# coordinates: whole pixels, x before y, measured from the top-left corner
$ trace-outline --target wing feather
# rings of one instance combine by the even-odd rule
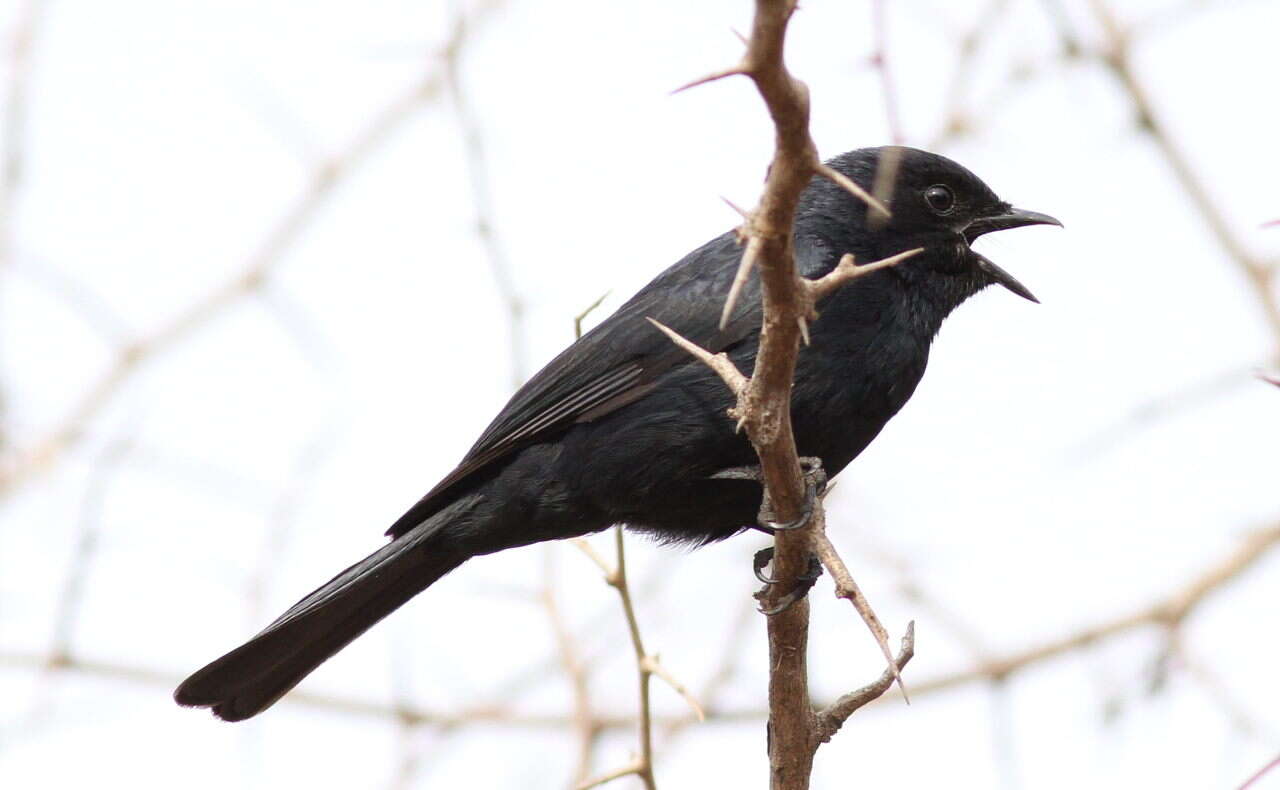
[[[556,357],[516,393],[459,464],[388,530],[388,534],[399,537],[449,502],[448,494],[474,475],[522,447],[549,439],[576,423],[597,419],[650,393],[661,375],[680,365],[697,364],[644,319],[652,317],[713,352],[724,351],[758,333],[761,316],[759,280],[752,277],[724,331],[718,325],[720,300],[726,295],[742,253],[733,231],[710,241],[662,273],[612,315]]]

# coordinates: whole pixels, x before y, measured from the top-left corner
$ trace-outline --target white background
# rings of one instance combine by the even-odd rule
[[[575,769],[571,727],[473,724],[446,731],[286,700],[260,718],[234,727],[171,704],[172,682],[238,643],[307,591],[379,544],[381,530],[455,464],[522,377],[570,342],[573,316],[608,290],[598,320],[662,268],[738,220],[719,196],[750,206],[758,194],[773,135],[752,85],[739,78],[671,96],[673,87],[735,61],[751,16],[748,2],[506,2],[468,32],[460,76],[486,158],[492,222],[526,313],[515,351],[491,259],[479,238],[463,133],[447,91],[421,105],[365,155],[345,158],[334,192],[275,260],[263,291],[237,299],[130,370],[72,444],[37,474],[0,492],[0,783],[7,787],[566,787]],[[829,502],[833,536],[895,637],[914,618],[919,642],[906,679],[921,681],[1133,611],[1178,589],[1279,516],[1280,392],[1253,377],[1278,347],[1249,284],[1209,231],[1114,78],[1091,54],[1107,42],[1089,2],[1062,2],[1086,55],[1064,59],[1049,2],[978,3],[907,0],[887,4],[888,58],[905,141],[956,157],[1016,205],[1056,215],[1067,225],[988,236],[978,247],[1033,288],[1041,307],[992,290],[964,305],[944,326],[916,397],[842,477]],[[243,270],[313,185],[318,166],[346,151],[387,105],[443,67],[439,53],[461,8],[414,2],[4,2],[6,105],[25,110],[3,127],[20,167],[0,214],[0,378],[6,471],[68,420],[125,343],[150,337]],[[1236,787],[1280,750],[1280,558],[1273,554],[1206,602],[1184,626],[1164,684],[1153,684],[1166,635],[1146,628],[1029,669],[996,688],[981,683],[861,711],[817,758],[814,787]],[[634,672],[616,600],[580,551],[534,547],[472,562],[358,641],[301,685],[308,694],[454,713],[488,706],[518,715],[568,716],[572,702],[539,592],[549,575],[579,649],[592,657],[592,703],[605,715],[634,712]],[[1276,2],[1126,2],[1115,10],[1135,31],[1132,64],[1165,126],[1249,251],[1274,260],[1280,248],[1280,173]],[[645,640],[696,694],[726,664],[733,673],[713,707],[731,713],[762,709],[766,671],[763,618],[751,615],[749,556],[766,542],[750,535],[693,554],[629,542]],[[788,64],[813,90],[813,134],[825,156],[890,140],[868,3],[810,0],[792,21]],[[659,740],[657,775],[662,788],[765,785],[764,720],[731,715]],[[810,656],[816,694],[825,699],[871,680],[882,666],[863,625],[819,583]],[[630,729],[612,729],[599,744],[593,773],[623,765],[637,743]],[[977,56],[957,80],[961,38],[991,4]],[[659,683],[653,697],[662,715],[683,716],[682,701]],[[954,106],[968,119],[967,134],[938,137]],[[15,31],[33,30],[26,59],[10,47]],[[49,669],[47,656],[62,651],[75,668]]]

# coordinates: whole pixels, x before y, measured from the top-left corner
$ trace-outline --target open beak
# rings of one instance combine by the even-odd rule
[[[978,262],[978,266],[992,281],[1001,285],[1015,294],[1035,303],[1040,303],[1033,293],[1006,271],[984,256],[976,252],[972,252]]]
[[[966,227],[963,234],[966,240],[971,243],[980,236],[990,232],[1032,225],[1055,225],[1062,228],[1062,223],[1054,217],[1045,214],[1010,207],[997,214],[976,218]],[[1040,302],[1029,290],[1010,274],[984,256],[974,252],[978,265],[991,279],[1017,295],[1036,303]]]

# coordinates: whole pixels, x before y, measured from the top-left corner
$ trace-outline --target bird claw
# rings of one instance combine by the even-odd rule
[[[761,519],[760,525],[766,532],[788,531],[802,528],[807,525],[812,516],[818,494],[817,484],[811,479],[807,479],[805,495],[800,514],[795,519],[784,522],[775,521],[770,519]]]
[[[823,572],[821,563],[816,555],[811,554],[809,558],[809,566],[806,572],[797,577],[795,587],[787,593],[772,607],[757,609],[768,617],[782,613],[807,595]],[[779,581],[764,574],[763,569],[772,561],[774,554],[774,547],[767,547],[757,552],[753,559],[753,571],[757,578],[765,584],[765,588],[755,594],[756,600],[763,600],[768,594],[770,587]]]
[[[777,580],[764,574],[763,570],[772,560],[774,553],[774,547],[767,547],[755,553],[753,560],[753,573],[759,581],[766,585],[776,584]]]
[[[782,522],[762,518],[759,526],[766,532],[787,531],[804,528],[812,517],[818,499],[825,492],[828,480],[820,458],[814,457],[801,457],[800,461],[806,485],[805,495],[800,514],[790,521]]]
[[[820,457],[800,457],[799,459],[806,486],[805,495],[800,514],[793,520],[782,522],[760,517],[759,523],[755,527],[768,534],[772,534],[777,531],[788,531],[802,528],[807,525],[813,514],[817,501],[825,492],[828,480]],[[750,480],[760,482],[763,476],[759,466],[744,466],[724,469],[710,475],[710,479],[731,479]],[[762,506],[762,511],[766,512],[770,509]]]

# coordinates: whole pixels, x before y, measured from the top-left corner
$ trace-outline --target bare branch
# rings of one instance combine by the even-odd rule
[[[638,761],[616,770],[588,780],[576,786],[576,790],[589,790],[620,778],[635,775],[644,780],[643,770],[644,766]],[[652,785],[646,782],[647,786]]]
[[[872,62],[880,78],[886,121],[892,142],[896,145],[902,144],[905,140],[897,104],[897,96],[889,64],[887,25],[887,0],[871,0],[871,14],[874,43]]]
[[[574,317],[574,325],[575,339],[579,339],[582,334],[582,325],[587,316],[599,307],[609,295],[611,291],[606,291],[582,311]]]
[[[913,690],[916,696],[959,686],[976,681],[999,681],[1020,670],[1142,627],[1174,628],[1186,620],[1209,595],[1237,579],[1280,545],[1280,524],[1249,534],[1233,553],[1163,599],[1133,612],[1087,627],[1073,633],[1000,658],[994,658],[975,668],[914,683]]]
[[[1137,114],[1140,127],[1151,137],[1185,194],[1194,206],[1227,256],[1248,279],[1259,301],[1274,338],[1273,354],[1280,360],[1280,301],[1274,287],[1277,275],[1276,268],[1255,257],[1239,238],[1222,210],[1213,198],[1207,185],[1163,123],[1146,89],[1131,64],[1131,39],[1121,27],[1105,0],[1091,0],[1095,15],[1108,39],[1108,47],[1101,59],[1128,95]]]
[[[821,742],[827,742],[856,710],[881,697],[884,693],[900,676],[900,672],[914,655],[914,621],[908,623],[897,658],[891,659],[890,665],[875,682],[843,696],[817,714],[817,736]]]
[[[678,694],[685,700],[700,721],[705,721],[706,717],[703,708],[689,690],[662,665],[657,654],[645,656],[641,663],[645,671],[662,679]]]
[[[853,254],[845,254],[837,265],[832,271],[818,279],[809,281],[806,286],[810,296],[815,303],[833,292],[852,280],[898,264],[922,252],[924,248],[915,248],[890,257],[864,265],[856,265]]]
[[[684,350],[717,373],[734,394],[740,397],[749,384],[749,380],[741,373],[724,352],[712,354],[659,322],[651,318],[646,318],[650,323],[664,333],[679,347]]]
[[[821,162],[809,131],[809,97],[807,87],[787,71],[783,56],[786,28],[796,5],[794,0],[757,0],[744,64],[765,103],[775,127],[775,149],[761,199],[742,229],[748,246],[720,318],[723,328],[754,265],[759,263],[764,314],[755,367],[743,390],[739,373],[718,370],[737,396],[736,414],[759,458],[765,493],[776,518],[789,522],[800,514],[805,490],[790,420],[792,384],[800,341],[807,337],[807,320],[814,307],[809,284],[796,275],[792,233],[800,196],[816,174],[832,180],[883,215],[889,214],[885,206],[849,179]],[[769,688],[769,749],[771,785],[775,790],[808,788],[813,757],[820,742],[809,695],[806,661],[809,613],[807,600],[802,599],[768,617],[770,663]],[[813,527],[775,532],[773,575],[780,583],[766,587],[765,608],[772,608],[806,570]],[[686,342],[680,345],[710,366],[716,360],[711,354]],[[814,521],[821,523],[821,502],[815,505]]]
[[[639,727],[640,753],[634,763],[579,785],[582,788],[594,787],[620,777],[634,774],[640,778],[648,790],[655,790],[652,738],[652,721],[650,697],[650,680],[655,675],[663,679],[688,702],[700,721],[704,718],[703,710],[683,685],[661,665],[658,656],[648,653],[645,649],[634,607],[627,576],[623,527],[614,527],[616,563],[611,569],[607,561],[584,540],[574,540],[575,544],[582,548],[604,572],[606,582],[616,590],[622,605],[636,661],[639,693]],[[674,339],[679,337],[664,328]]]
[[[96,417],[141,367],[216,318],[246,296],[258,292],[284,256],[338,190],[401,125],[438,97],[445,86],[444,75],[433,70],[380,110],[343,151],[316,167],[309,188],[285,211],[238,274],[186,308],[176,318],[147,337],[120,347],[112,364],[96,382],[89,386],[62,422],[51,431],[5,459],[0,471],[0,497],[49,468],[82,437],[90,421]],[[460,25],[445,50],[459,46],[456,37],[475,27],[497,4],[480,5],[469,25]]]
[[[1278,755],[1260,769],[1241,785],[1238,790],[1247,790],[1261,780],[1266,774],[1280,766],[1280,755]]]
[[[445,79],[464,146],[476,223],[476,232],[489,263],[499,295],[504,304],[507,321],[508,345],[512,356],[511,369],[511,384],[513,390],[522,385],[527,377],[525,339],[528,334],[525,303],[517,287],[509,257],[496,230],[488,162],[480,123],[462,86],[461,61],[470,37],[466,34],[472,20],[460,12],[455,21],[454,32],[446,48],[443,63]],[[496,6],[501,0],[488,0],[489,5]]]
[[[578,741],[578,759],[574,774],[574,783],[585,782],[590,772],[594,747],[600,730],[595,721],[590,698],[588,673],[575,640],[564,620],[555,591],[554,546],[545,546],[544,550],[543,581],[541,599],[554,635],[561,666],[570,685],[573,702],[573,719]]]
[[[592,787],[622,776],[634,774],[640,777],[647,790],[656,790],[653,768],[652,733],[650,698],[650,680],[652,673],[648,666],[649,657],[644,648],[627,580],[623,528],[618,526],[614,528],[616,556],[616,564],[610,573],[605,574],[606,582],[617,591],[623,608],[636,660],[640,708],[639,723],[640,754],[634,764],[587,783],[583,787]]]
[[[888,633],[882,624],[825,533],[825,516],[821,522],[815,525],[813,536],[815,552],[824,566],[835,580],[835,597],[848,599],[870,630],[886,659],[888,671],[901,689],[904,699],[909,701],[908,693],[899,672],[899,667],[888,644]]]

